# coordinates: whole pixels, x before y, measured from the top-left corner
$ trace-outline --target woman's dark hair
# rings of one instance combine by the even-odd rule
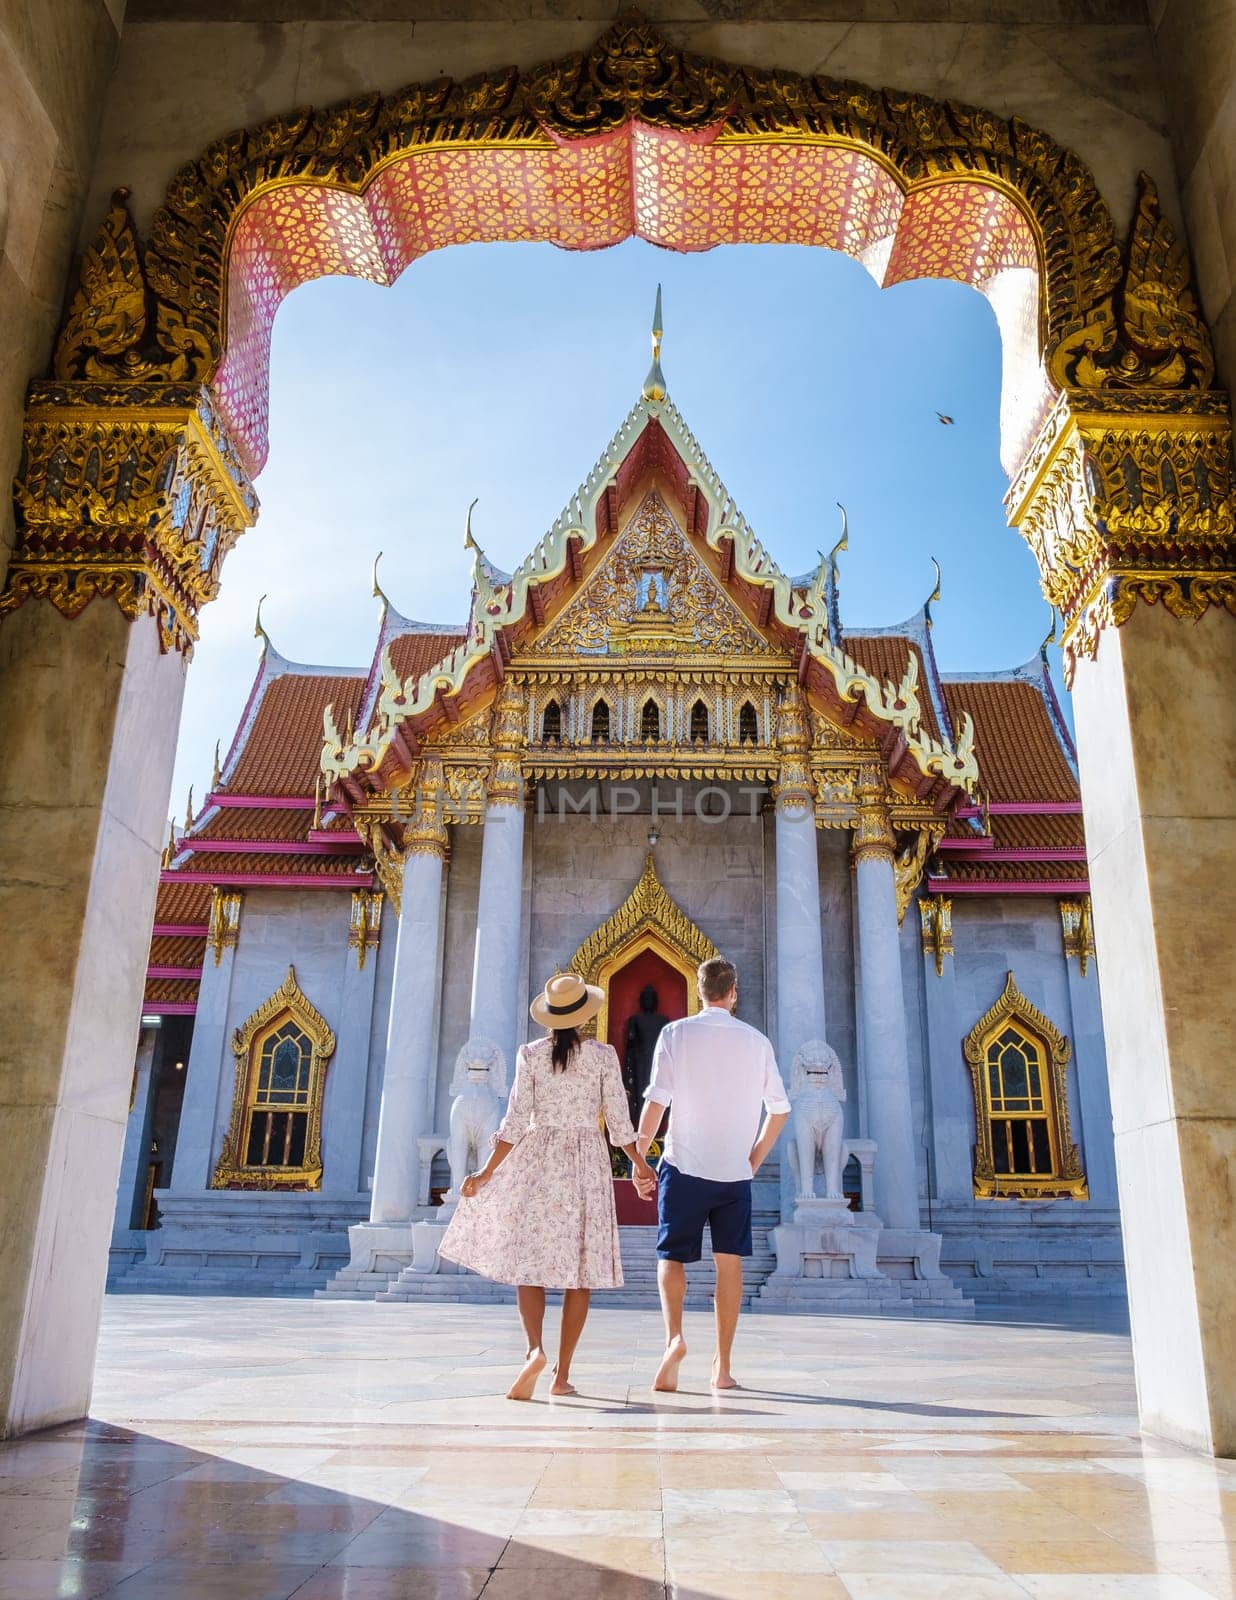
[[[561,1071],[567,1068],[580,1043],[580,1034],[578,1028],[553,1029],[551,1057],[553,1071]]]

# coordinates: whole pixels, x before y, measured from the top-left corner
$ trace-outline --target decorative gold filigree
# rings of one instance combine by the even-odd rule
[[[886,776],[882,767],[872,763],[861,766],[856,787],[856,805],[852,856],[856,866],[865,860],[883,860],[893,863],[895,855],[895,840],[889,816]]]
[[[352,906],[349,924],[348,947],[357,951],[357,970],[364,970],[368,951],[378,947],[380,940],[381,919],[384,896],[382,890],[354,890],[352,897]]]
[[[493,763],[487,787],[488,805],[523,807],[525,798],[525,786],[521,764],[522,755],[526,741],[525,719],[527,704],[525,685],[518,679],[509,674],[504,680],[494,704],[491,716],[490,743],[493,754]]]
[[[1138,201],[1125,252],[1124,270],[1118,291],[1096,303],[1086,324],[1056,345],[1050,360],[1051,375],[1062,388],[1148,387],[1170,389],[1210,389],[1214,379],[1214,357],[1209,332],[1199,310],[1187,250],[1160,209],[1157,187],[1144,171],[1139,176]]]
[[[445,860],[449,847],[447,820],[448,793],[446,775],[441,759],[426,756],[419,765],[415,789],[412,793],[413,809],[403,826],[404,855],[433,854]]]
[[[622,905],[577,948],[569,968],[590,983],[606,985],[608,978],[644,948],[654,949],[687,978],[688,1009],[697,1011],[699,1004],[694,979],[699,964],[720,954],[717,948],[667,893],[658,876],[652,851],[647,852],[639,881]],[[606,1038],[608,1000],[596,1023],[597,1037]]]
[[[353,812],[352,820],[372,859],[375,872],[397,916],[401,911],[404,854],[393,838],[389,819],[368,813]]]
[[[208,946],[213,953],[216,967],[221,964],[224,949],[233,948],[238,944],[243,898],[241,891],[225,889],[217,885],[212,887],[207,938]]]
[[[963,1041],[963,1053],[971,1072],[977,1135],[975,1151],[974,1193],[979,1198],[1088,1198],[1088,1188],[1076,1145],[1072,1142],[1067,1091],[1067,1067],[1071,1051],[1070,1043],[1048,1018],[1025,998],[1009,971],[1001,997],[980,1019]],[[1009,1176],[995,1172],[992,1145],[990,1102],[987,1083],[986,1055],[989,1041],[1011,1021],[1043,1048],[1047,1098],[1047,1116],[1053,1169],[1050,1174]]]
[[[919,900],[921,931],[921,942],[923,954],[933,956],[937,977],[943,977],[945,956],[952,956],[954,952],[951,917],[951,899],[945,896],[927,895]]]
[[[1080,973],[1083,978],[1087,975],[1088,966],[1095,954],[1095,946],[1090,897],[1086,895],[1077,900],[1060,900],[1059,905],[1062,928],[1063,946],[1066,960],[1073,958],[1078,960]]]
[[[813,804],[812,776],[809,761],[811,745],[811,731],[805,698],[796,681],[784,686],[775,713],[775,736],[780,758],[780,769],[772,793],[777,810],[792,813],[801,813]]]
[[[147,613],[156,618],[163,647],[188,650],[197,636],[197,610],[218,593],[223,557],[257,515],[257,501],[206,390],[191,386],[47,383],[33,385],[26,416],[23,456],[16,484],[18,533],[0,611],[13,610],[32,597],[46,598],[66,616],[76,617],[95,596],[111,596],[130,620]]]
[[[510,68],[458,82],[445,79],[410,86],[386,97],[371,94],[317,111],[298,110],[217,140],[176,173],[153,220],[145,268],[165,371],[209,380],[223,350],[226,251],[241,210],[263,190],[289,180],[361,190],[378,170],[403,156],[446,143],[459,149],[594,138],[633,120],[680,135],[736,140],[821,140],[871,152],[907,189],[948,179],[979,178],[1016,197],[1038,234],[1044,277],[1044,324],[1048,345],[1056,345],[1094,322],[1094,310],[1115,289],[1120,260],[1110,217],[1084,162],[1020,119],[1005,120],[979,108],[827,78],[730,66],[679,51],[646,23],[628,16],[605,32],[591,50],[522,74]],[[128,347],[93,351],[95,360],[122,377]]]
[[[1010,489],[1005,505],[1038,561],[1045,597],[1062,612],[1065,680],[1071,682],[1078,658],[1095,656],[1103,629],[1125,623],[1139,602],[1162,605],[1177,618],[1196,618],[1215,605],[1236,614],[1236,500],[1232,481],[1230,420],[1224,398],[1211,391],[1167,395],[1159,392],[1124,391],[1116,399],[1091,395],[1079,400],[1062,397],[1046,421],[1036,446]]]
[[[906,910],[922,879],[928,861],[944,833],[944,823],[939,823],[916,830],[910,842],[895,855],[894,868],[898,923],[902,925]]]
[[[211,1183],[212,1189],[320,1189],[322,1176],[321,1115],[327,1064],[336,1049],[335,1035],[323,1017],[301,990],[292,965],[284,982],[234,1033],[232,1049],[236,1065],[233,1103],[229,1124]],[[257,1068],[261,1045],[271,1030],[288,1020],[308,1037],[311,1047],[308,1092],[303,1109],[308,1116],[303,1163],[296,1167],[249,1166],[244,1158],[251,1112],[257,1109]]]

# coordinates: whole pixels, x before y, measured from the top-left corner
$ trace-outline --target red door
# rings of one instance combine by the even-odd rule
[[[608,1041],[618,1053],[620,1063],[624,1063],[628,1020],[640,1010],[639,997],[645,986],[650,985],[657,991],[657,1010],[671,1022],[687,1015],[687,984],[684,976],[653,950],[643,950],[611,977],[608,987]],[[656,1225],[656,1201],[641,1202],[628,1180],[615,1183],[615,1195],[619,1223],[626,1224]]]

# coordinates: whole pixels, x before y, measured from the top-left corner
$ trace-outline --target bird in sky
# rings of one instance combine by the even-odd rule
[[[954,425],[955,420],[952,416],[941,413],[937,411],[936,414],[939,421],[942,425]]]

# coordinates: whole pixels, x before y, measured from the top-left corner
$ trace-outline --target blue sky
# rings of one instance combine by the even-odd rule
[[[227,559],[221,598],[206,609],[189,678],[171,810],[179,817],[189,783],[204,795],[216,738],[229,743],[259,658],[252,625],[258,596],[268,594],[262,618],[278,650],[292,659],[342,666],[369,663],[378,619],[368,573],[380,548],[382,584],[399,610],[424,620],[463,621],[471,582],[463,535],[467,503],[479,496],[473,529],[496,564],[512,568],[540,537],[598,456],[639,392],[649,361],[648,331],[657,282],[664,284],[664,369],[670,394],[752,526],[785,571],[807,571],[839,535],[838,500],[850,513],[849,551],[841,556],[842,620],[849,625],[893,625],[917,609],[933,586],[932,555],[943,567],[943,602],[934,607],[936,651],[943,671],[1011,667],[1033,656],[1049,625],[1032,556],[1004,520],[998,445],[1000,344],[994,316],[983,297],[961,284],[929,281],[880,290],[854,260],[811,247],[731,246],[685,257],[633,240],[608,251],[578,254],[530,244],[460,246],[416,261],[392,289],[335,277],[297,289],[281,307],[273,334],[270,459],[258,482],[262,517]]]

